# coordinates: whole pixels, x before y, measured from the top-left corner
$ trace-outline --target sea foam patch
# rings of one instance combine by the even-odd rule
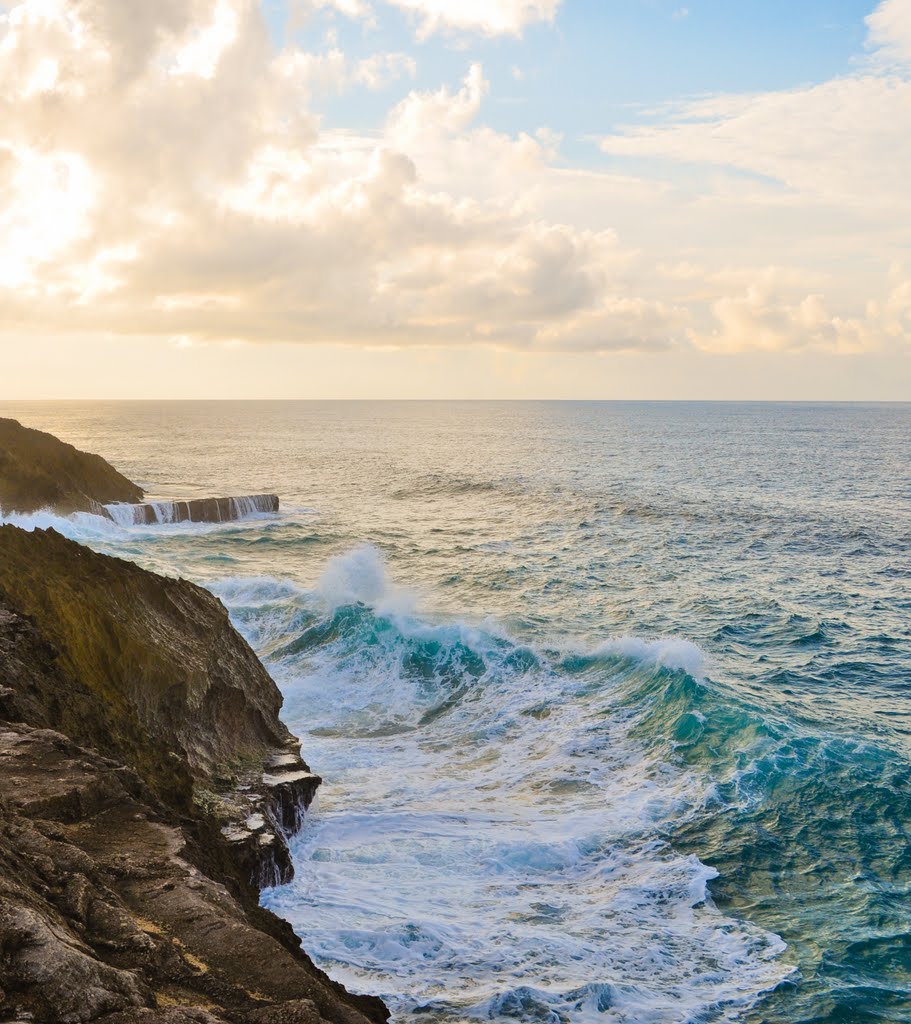
[[[294,844],[298,873],[291,885],[265,892],[264,903],[296,925],[319,962],[350,986],[382,995],[399,1015],[428,1011],[439,1020],[492,1019],[677,1024],[696,1019],[728,1020],[790,974],[779,937],[719,912],[707,888],[717,871],[667,844],[669,826],[693,814],[711,794],[713,780],[669,765],[635,738],[630,714],[614,709],[614,680],[626,672],[616,659],[633,659],[645,670],[702,672],[702,652],[685,641],[618,640],[602,645],[585,673],[574,675],[561,667],[561,660],[463,622],[430,622],[412,609],[400,615],[383,609],[394,587],[376,550],[361,547],[329,563],[317,592],[286,597],[309,605],[311,620],[277,647],[276,590],[260,613],[247,604],[241,628],[272,651],[268,665],[285,693],[284,717],[324,776],[320,806]],[[591,673],[602,674],[602,685],[592,686]]]

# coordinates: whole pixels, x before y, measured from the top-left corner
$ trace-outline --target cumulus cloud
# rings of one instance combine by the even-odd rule
[[[154,334],[183,340],[333,342],[388,345],[480,342],[518,347],[579,347],[582,328],[558,329],[596,310],[604,348],[641,347],[643,334],[629,328],[629,309],[612,304],[612,268],[618,260],[615,237],[531,217],[498,182],[497,175],[540,171],[552,140],[499,134],[475,124],[488,88],[481,66],[472,64],[459,88],[410,93],[391,110],[381,138],[324,131],[309,102],[320,91],[382,86],[390,77],[413,74],[412,58],[394,52],[351,61],[335,46],[317,54],[290,47],[276,53],[254,0],[195,0],[139,6],[137,18],[125,17],[122,0],[22,0],[7,15],[0,53],[0,212],[0,289],[0,315],[7,326]],[[454,170],[477,166],[492,166],[485,196],[452,191]],[[519,4],[508,8],[516,20],[537,7]],[[584,347],[599,347],[590,330]]]
[[[815,349],[846,354],[904,348],[911,333],[911,280],[898,265],[891,269],[883,298],[869,300],[857,315],[844,316],[832,312],[823,294],[800,292],[799,275],[789,275],[773,267],[758,275],[740,293],[725,295],[711,303],[711,325],[706,329],[690,328],[688,334],[694,345],[702,350],[716,352],[737,352],[751,350],[774,352],[793,352]]]
[[[410,54],[380,52],[352,60],[331,37],[318,52],[290,44],[277,52],[256,0],[160,0],[152,4],[105,0],[21,0],[0,16],[0,329],[153,336],[180,341],[330,343],[382,346],[491,345],[527,351],[654,351],[683,345],[711,351],[824,349],[843,353],[908,344],[911,278],[899,270],[872,288],[837,267],[834,242],[824,256],[798,253],[807,211],[820,201],[854,211],[839,243],[850,254],[869,238],[868,212],[877,209],[887,232],[909,203],[908,75],[892,61],[819,86],[755,96],[722,96],[683,105],[656,123],[612,135],[602,145],[611,154],[738,168],[764,177],[752,194],[710,183],[686,192],[675,182],[567,168],[560,159],[560,137],[546,129],[512,134],[482,123],[490,86],[480,63],[469,63],[462,81],[404,93],[417,68]],[[557,13],[558,0],[447,3],[442,0],[394,0],[414,14],[420,30],[514,34]],[[374,132],[345,132],[314,113],[320,95],[358,89],[382,90],[394,80],[402,91]],[[887,0],[870,19],[871,39],[880,50],[897,45],[908,4]],[[769,270],[767,254],[743,247],[745,217],[775,226],[770,245],[793,256],[794,267]],[[360,0],[307,0],[366,19],[376,10]],[[777,221],[774,205],[766,179],[774,179],[791,202]]]
[[[870,46],[879,50],[882,56],[895,58],[902,61],[911,62],[911,4],[906,0],[885,0],[866,18],[870,36]]]

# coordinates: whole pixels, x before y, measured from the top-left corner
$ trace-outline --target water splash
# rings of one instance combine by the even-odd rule
[[[254,516],[275,513],[278,509],[278,498],[274,494],[232,497],[176,500],[155,500],[136,504],[114,503],[103,506],[113,520],[123,527],[158,524],[164,525],[182,522],[197,522],[220,523],[240,520]]]
[[[308,594],[281,581],[233,582],[218,588],[236,620],[263,652],[285,695],[285,717],[325,776],[320,807],[294,845],[297,880],[264,894],[265,904],[293,922],[321,963],[353,988],[380,993],[399,1014],[428,1013],[437,1020],[483,1019],[639,1021],[646,1005],[655,1024],[693,1020],[728,1020],[790,974],[780,938],[717,911],[706,887],[717,871],[666,842],[668,828],[695,815],[713,797],[712,780],[668,764],[669,746],[653,754],[634,736],[638,714],[624,706],[630,672],[659,681],[685,675],[681,665],[701,665],[696,648],[681,641],[647,642],[629,638],[602,645],[586,659],[558,651],[537,650],[469,623],[430,623],[416,614],[382,610],[396,590],[377,551],[361,547],[329,562],[316,592]]]

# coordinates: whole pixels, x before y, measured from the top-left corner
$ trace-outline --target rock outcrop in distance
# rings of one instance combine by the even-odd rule
[[[49,530],[31,532],[0,525],[0,1020],[31,1019],[39,1024],[308,1024],[383,1024],[389,1013],[378,998],[351,995],[312,965],[289,925],[259,906],[258,885],[291,877],[287,843],[319,784],[278,715],[282,699],[273,681],[232,625],[218,598],[186,581],[168,579],[82,547]]]
[[[257,513],[279,511],[279,497],[274,494],[247,495],[230,497],[145,501],[143,489],[125,477],[98,455],[81,451],[51,435],[22,425],[16,420],[0,417],[0,513],[31,513],[48,508],[64,516],[79,511],[107,517],[125,526],[186,522],[229,522]]]
[[[49,434],[23,426],[14,419],[0,418],[0,509],[4,512],[30,513],[51,507],[63,516],[78,511],[104,515],[103,505],[112,502],[141,502],[144,495],[143,489],[122,475],[100,456],[81,451]]]
[[[207,522],[216,523],[233,521],[258,513],[275,513],[279,511],[279,496],[274,494],[245,496],[144,502],[137,504],[107,504],[104,508],[105,513],[121,525],[128,526],[183,522]]]

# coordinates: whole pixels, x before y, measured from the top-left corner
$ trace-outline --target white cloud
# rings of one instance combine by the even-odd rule
[[[560,137],[547,129],[515,134],[492,130],[482,122],[490,86],[479,63],[470,65],[461,83],[407,92],[373,133],[352,134],[324,124],[313,111],[315,96],[360,87],[379,89],[415,74],[413,57],[381,52],[353,61],[330,35],[319,53],[290,46],[277,54],[255,0],[168,0],[128,6],[120,0],[22,0],[0,22],[0,329],[144,335],[184,341],[323,342],[378,346],[489,345],[535,351],[615,351],[690,346],[713,351],[823,349],[838,352],[900,347],[909,341],[911,278],[896,270],[884,286],[877,260],[904,243],[911,162],[908,77],[891,63],[813,87],[749,96],[722,96],[683,105],[655,124],[613,135],[603,143],[609,153],[747,170],[764,178],[747,186],[732,173],[704,172],[697,183],[568,169],[559,158]],[[414,12],[422,31],[463,30],[510,34],[557,13],[558,2],[454,4],[396,0]],[[333,0],[355,17],[370,16],[364,3]],[[888,39],[898,39],[891,2],[876,11],[889,16]],[[870,29],[881,48],[887,35],[873,18]],[[858,251],[877,255],[858,273]],[[827,229],[811,221],[819,208]],[[776,266],[783,251],[794,266]]]
[[[0,292],[0,315],[6,327],[147,334],[184,340],[338,342],[380,345],[485,343],[516,347],[653,347],[655,338],[629,326],[644,315],[615,297],[613,277],[623,257],[613,233],[586,231],[537,218],[512,195],[517,182],[541,176],[556,143],[550,134],[507,136],[477,123],[489,87],[479,64],[471,65],[460,87],[410,92],[389,114],[382,137],[357,137],[323,131],[309,108],[311,95],[359,84],[378,89],[393,76],[414,74],[414,63],[406,54],[379,54],[353,62],[334,45],[319,54],[290,48],[276,55],[257,6],[250,0],[200,0],[143,7],[139,20],[125,19],[119,0],[83,0],[77,7],[40,8],[36,0],[13,9],[0,54],[0,85],[51,59],[58,70],[25,95],[0,95],[0,141],[6,184],[0,202],[7,243],[1,264],[6,282],[33,288]],[[470,177],[479,194],[458,187]]]
[[[853,316],[842,316],[831,312],[823,295],[811,292],[798,299],[788,299],[785,288],[775,286],[776,272],[761,275],[740,294],[720,298],[711,305],[713,323],[707,330],[689,329],[690,340],[700,349],[719,352],[735,352],[753,350],[773,352],[794,352],[807,349],[817,349],[848,354],[906,346],[911,330],[911,278],[904,277],[900,267],[893,267],[887,293],[881,301],[869,300],[861,312]]]
[[[489,36],[504,35],[519,36],[528,25],[538,22],[552,22],[563,0],[388,0],[398,7],[412,14],[418,19],[420,36],[425,37],[439,31],[470,31]]]
[[[190,38],[174,53],[173,65],[170,69],[172,74],[193,74],[206,79],[211,79],[223,54],[232,44],[236,40],[239,22],[238,13],[227,0],[218,0],[213,11],[212,21],[204,27],[193,31]]]
[[[387,136],[396,144],[405,148],[420,142],[428,130],[437,137],[441,134],[455,134],[466,129],[477,117],[484,97],[489,89],[489,84],[485,78],[480,64],[476,63],[471,66],[462,86],[454,95],[445,85],[435,92],[412,92],[392,111],[387,121]]]
[[[362,19],[372,25],[375,21],[372,8],[367,0],[297,0],[297,6],[304,14],[313,9],[333,9],[346,16],[353,19]]]
[[[772,180],[809,199],[894,208],[911,206],[911,134],[904,129],[911,120],[911,0],[884,0],[868,18],[869,46],[879,54],[909,62],[867,66],[853,73],[814,85],[757,94],[728,94],[682,102],[657,113],[655,123],[632,126],[603,138],[602,149],[613,156],[658,158],[681,163],[733,168]]]
[[[836,79],[816,86],[754,95],[729,95],[682,104],[671,112],[670,118],[651,126],[635,126],[601,141],[606,153],[630,157],[656,157],[687,163],[701,163],[736,168],[775,180],[806,195],[863,203],[909,204],[911,196],[906,183],[911,179],[911,135],[902,127],[911,121],[911,80],[893,75],[866,74]]]
[[[414,78],[417,72],[417,65],[415,59],[405,53],[390,53],[377,54],[359,61],[356,66],[353,75],[354,81],[361,83],[373,90],[378,90],[403,77]]]
[[[542,348],[571,349],[581,351],[613,351],[658,350],[670,348],[684,332],[684,326],[688,319],[687,310],[659,301],[621,296],[609,296],[597,307],[539,331],[535,342]]]
[[[424,39],[437,32],[450,33],[454,32],[475,33],[484,36],[521,36],[527,26],[537,23],[552,23],[564,0],[383,0],[387,5],[396,7],[413,18],[419,38]],[[377,20],[376,7],[366,0],[303,0],[305,8],[331,8],[349,17],[363,20],[375,26]]]
[[[867,19],[871,46],[878,48],[887,56],[905,61],[911,61],[911,2],[907,0],[884,0]]]
[[[414,78],[417,70],[416,61],[409,55],[397,52],[375,54],[352,63],[330,38],[330,48],[321,52],[308,52],[291,48],[274,60],[273,64],[278,74],[285,77],[290,88],[299,90],[302,100],[317,92],[341,92],[352,85],[362,85],[369,89],[377,91],[404,77]]]
[[[45,152],[19,145],[5,145],[0,141],[0,282],[0,288],[29,288],[29,292],[38,287],[37,276],[42,265],[66,251],[67,247],[90,232],[90,216],[98,197],[97,183],[85,161],[78,154],[62,151]]]

